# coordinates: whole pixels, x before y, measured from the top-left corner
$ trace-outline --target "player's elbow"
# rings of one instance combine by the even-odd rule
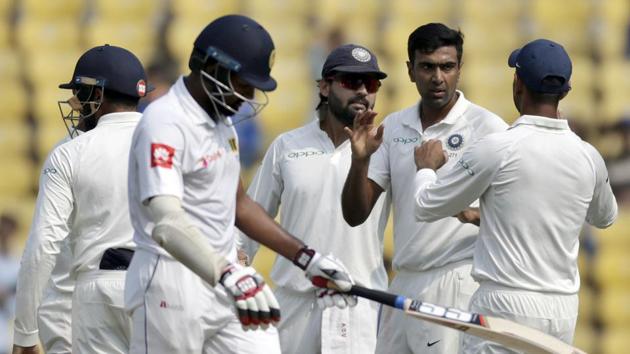
[[[346,212],[344,209],[343,214],[344,219],[349,226],[355,227],[361,225],[367,219],[367,215],[361,215],[360,213],[352,212]]]

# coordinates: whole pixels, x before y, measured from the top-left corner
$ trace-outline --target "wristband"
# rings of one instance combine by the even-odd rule
[[[296,254],[293,259],[293,264],[302,269],[302,270],[306,270],[311,261],[314,257],[316,253],[316,251],[312,249],[308,248],[309,247],[305,245],[304,247],[299,250]]]

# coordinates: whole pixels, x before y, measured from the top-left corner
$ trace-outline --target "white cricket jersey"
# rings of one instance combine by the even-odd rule
[[[366,286],[384,289],[387,285],[387,276],[383,261],[383,237],[388,215],[388,208],[384,207],[386,195],[380,197],[367,220],[359,226],[351,227],[344,220],[341,208],[341,195],[351,162],[351,147],[348,139],[336,148],[326,132],[321,129],[319,119],[315,119],[305,126],[280,135],[270,146],[248,190],[250,197],[257,202],[274,218],[281,207],[280,222],[283,228],[300,239],[307,245],[324,254],[331,253],[342,261],[356,281]],[[277,257],[270,275],[276,285],[298,291],[308,291],[314,289],[302,271],[285,258]],[[241,233],[242,247],[252,258],[258,247],[256,242]]]
[[[106,249],[114,247],[134,248],[131,225],[127,203],[127,164],[132,135],[141,115],[135,112],[106,114],[100,118],[97,127],[55,148],[43,165],[37,205],[26,247],[23,254],[18,282],[15,330],[16,344],[33,345],[37,343],[37,312],[43,292],[51,276],[51,272],[67,237],[73,257],[71,272],[84,272],[98,269],[103,254]]]
[[[505,286],[533,291],[576,294],[580,286],[577,262],[579,243],[578,235],[585,220],[596,227],[607,227],[616,219],[617,205],[609,183],[605,164],[598,152],[571,131],[566,120],[524,115],[507,131],[490,135],[480,140],[468,150],[448,172],[437,176],[430,168],[418,171],[415,182],[417,203],[416,216],[422,220],[435,220],[460,210],[474,200],[480,197],[481,219],[480,233],[476,243],[472,275],[478,281],[489,281]]]
[[[465,149],[478,139],[488,134],[507,129],[507,124],[495,114],[467,100],[462,92],[458,91],[459,96],[456,103],[444,119],[423,131],[419,113],[420,102],[406,109],[390,114],[383,122],[385,127],[382,144],[376,152],[371,156],[368,177],[385,190],[391,188],[394,218],[394,269],[414,271],[423,271],[472,257],[475,239],[478,233],[478,228],[471,224],[463,224],[456,218],[449,216],[433,222],[417,222],[414,216],[413,180],[416,173],[414,158],[414,148],[429,139],[440,139],[449,157],[447,164],[437,172],[440,176],[454,164]]]
[[[236,261],[235,226],[236,197],[240,174],[237,135],[228,117],[215,122],[188,92],[181,76],[167,94],[150,104],[146,109],[134,135],[129,163],[129,202],[133,226],[135,230],[134,239],[140,248],[169,257],[168,253],[153,240],[151,236],[154,224],[145,205],[149,198],[161,195],[171,195],[180,198],[183,207],[192,222],[208,240],[209,244],[220,254],[232,262]]]

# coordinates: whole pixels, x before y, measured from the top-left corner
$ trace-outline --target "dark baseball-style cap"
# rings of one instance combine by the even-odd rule
[[[101,85],[106,89],[114,91],[134,97],[144,97],[152,88],[148,87],[146,74],[140,60],[131,52],[123,48],[107,44],[92,48],[83,54],[79,59],[76,65],[72,78],[68,83],[60,84],[58,88],[67,89],[78,88],[79,85]]]
[[[259,23],[248,17],[240,15],[228,15],[216,19],[205,27],[194,42],[194,47],[208,58],[212,58],[222,65],[235,72],[246,82],[254,87],[263,91],[273,91],[277,86],[276,81],[269,75],[275,59],[275,48],[271,36]]]
[[[570,80],[572,72],[572,63],[568,54],[560,44],[546,39],[537,39],[512,52],[508,60],[508,65],[515,68],[518,76],[530,90],[540,93],[563,93],[570,90]],[[555,77],[559,78],[561,82],[555,85],[544,81],[547,77]]]
[[[337,72],[348,73],[353,73],[372,74],[379,79],[384,79],[388,75],[380,70],[376,56],[366,48],[355,44],[346,44],[338,47],[331,52],[324,63],[322,70],[322,78],[325,78]]]

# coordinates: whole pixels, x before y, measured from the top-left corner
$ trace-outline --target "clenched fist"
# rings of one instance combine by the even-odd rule
[[[431,139],[422,143],[422,145],[416,147],[414,153],[415,163],[418,170],[425,168],[436,170],[438,169],[446,163],[448,159],[447,153],[443,150],[441,140]]]

